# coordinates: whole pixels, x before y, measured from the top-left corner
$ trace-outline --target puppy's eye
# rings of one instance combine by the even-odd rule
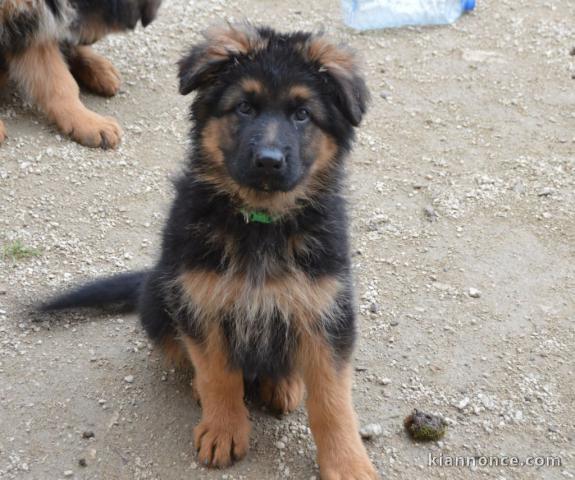
[[[244,116],[252,116],[255,112],[255,110],[251,104],[245,101],[244,101],[239,104],[238,105],[236,109],[238,113]]]
[[[295,113],[294,116],[295,120],[299,122],[305,122],[310,119],[310,114],[308,110],[305,108],[298,108]]]

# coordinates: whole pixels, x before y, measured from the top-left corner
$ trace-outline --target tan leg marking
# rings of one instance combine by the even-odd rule
[[[244,392],[243,375],[241,371],[229,369],[228,360],[222,345],[219,333],[214,329],[203,344],[198,344],[188,337],[184,337],[184,342],[195,369],[195,383],[200,399],[202,407],[202,419],[194,431],[194,443],[197,450],[200,463],[211,467],[225,467],[245,456],[249,446],[249,435],[251,428],[246,407],[244,403]]]
[[[300,359],[304,374],[304,380],[308,394],[307,403],[310,425],[318,450],[318,461],[322,480],[377,480],[379,477],[370,460],[359,436],[357,419],[352,404],[352,369],[349,363],[337,366],[332,356],[331,350],[322,340],[309,337],[302,340],[302,350]]]
[[[276,382],[269,379],[262,379],[259,392],[261,400],[275,413],[282,414],[286,414],[291,412],[298,408],[303,399],[305,388],[301,376],[294,374],[288,377],[283,378]]]
[[[2,144],[5,140],[7,138],[7,134],[6,129],[4,124],[1,119],[0,122],[0,144]]]
[[[74,52],[69,62],[71,72],[78,82],[94,93],[107,97],[113,96],[117,94],[120,88],[121,80],[119,73],[110,61],[97,53],[89,46],[79,46],[74,48]]]
[[[79,98],[79,88],[71,74],[56,42],[34,45],[26,50],[22,55],[10,58],[10,74],[26,92],[30,97],[64,133],[69,135],[80,144],[91,147],[114,148],[120,143],[121,129],[114,119],[101,116],[87,109],[81,102]]]
[[[166,365],[166,366],[176,368],[185,368],[190,366],[190,362],[188,354],[182,342],[177,338],[173,336],[165,338],[159,346],[161,351],[162,357]]]

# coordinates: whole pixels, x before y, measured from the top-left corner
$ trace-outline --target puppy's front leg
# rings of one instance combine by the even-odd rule
[[[308,393],[307,404],[310,426],[317,446],[321,480],[375,480],[379,478],[369,458],[360,438],[356,416],[352,404],[352,371],[350,363],[346,360],[336,358],[330,346],[321,338],[308,337],[303,343],[301,364],[303,368],[305,385]]]
[[[32,45],[22,53],[8,59],[10,75],[24,90],[27,94],[48,116],[59,128],[64,133],[69,135],[77,142],[89,147],[115,148],[120,142],[121,130],[115,119],[101,116],[87,109],[80,101],[78,85],[72,76],[62,55],[58,44],[54,42]]]
[[[207,466],[216,467],[225,467],[245,456],[249,445],[250,424],[247,409],[244,403],[244,390],[243,375],[241,370],[231,370],[219,331],[215,327],[213,331],[201,344],[188,337],[184,338],[186,348],[194,366],[195,374],[194,380],[200,399],[202,410],[202,419],[194,431],[194,443],[198,453],[200,463]]]

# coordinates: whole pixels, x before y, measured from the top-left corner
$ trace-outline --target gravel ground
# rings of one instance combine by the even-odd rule
[[[379,435],[365,443],[381,475],[391,479],[575,479],[574,333],[575,295],[575,51],[575,3],[556,0],[480,0],[477,11],[450,27],[355,33],[341,25],[337,1],[203,0],[166,0],[157,22],[147,29],[97,45],[120,68],[125,81],[120,95],[109,101],[85,94],[85,102],[96,111],[117,116],[125,130],[125,140],[117,152],[84,149],[61,137],[12,91],[4,96],[0,110],[11,138],[0,149],[0,244],[6,252],[0,262],[0,479],[66,479],[318,479],[314,449],[303,408],[281,421],[253,408],[254,428],[249,457],[226,471],[206,471],[195,463],[190,438],[200,413],[190,394],[189,377],[164,368],[133,317],[70,314],[53,320],[27,314],[29,305],[55,291],[89,277],[149,265],[157,252],[159,234],[172,194],[170,179],[179,170],[186,146],[186,109],[191,99],[177,96],[174,64],[186,45],[198,39],[198,32],[216,19],[246,17],[281,28],[324,29],[363,52],[373,101],[350,162],[349,192],[352,206],[354,262],[362,336],[356,351],[354,397],[361,423]],[[429,454],[449,456],[561,456],[561,467],[429,467]],[[415,408],[445,416],[450,424],[443,441],[415,445],[403,431],[403,418]]]

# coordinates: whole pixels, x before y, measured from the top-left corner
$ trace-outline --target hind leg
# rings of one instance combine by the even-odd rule
[[[114,96],[118,93],[121,83],[121,79],[119,73],[110,61],[97,53],[89,46],[77,46],[72,49],[69,58],[70,71],[79,83],[94,93],[108,97]]]
[[[294,373],[277,381],[273,381],[267,378],[261,380],[259,393],[262,401],[272,412],[280,414],[286,414],[291,412],[298,408],[303,399],[305,389],[303,381],[299,374]]]
[[[115,148],[120,144],[121,130],[115,119],[101,116],[87,109],[80,100],[78,86],[71,74],[57,43],[50,42],[43,44],[36,44],[28,48],[21,54],[9,59],[9,67],[10,75],[25,91],[28,95],[47,115],[51,121],[55,122],[59,129],[79,143],[85,146],[107,148]]]
[[[160,350],[166,363],[175,367],[184,367],[190,365],[187,353],[185,347],[180,339],[162,295],[163,285],[158,279],[156,272],[152,272],[146,279],[142,287],[138,308],[141,323],[148,336]]]

